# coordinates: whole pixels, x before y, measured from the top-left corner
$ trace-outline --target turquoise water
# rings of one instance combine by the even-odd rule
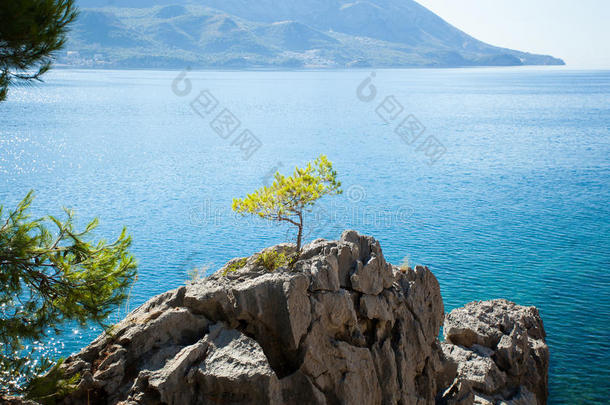
[[[134,71],[54,71],[43,86],[12,89],[8,103],[0,105],[0,201],[11,208],[32,188],[37,191],[34,212],[60,214],[63,204],[76,210],[82,223],[97,215],[102,222],[97,235],[112,239],[125,224],[134,237],[133,251],[140,263],[139,279],[132,292],[130,309],[156,294],[185,283],[192,267],[209,266],[213,270],[229,259],[290,239],[289,230],[230,215],[231,199],[261,186],[274,168],[287,171],[325,152],[334,163],[347,192],[326,202],[308,218],[308,240],[317,237],[337,238],[343,228],[353,228],[379,238],[387,258],[396,263],[408,255],[411,263],[428,264],[440,281],[447,311],[472,300],[502,297],[541,308],[551,350],[550,386],[552,403],[585,404],[604,402],[610,395],[610,274],[610,72],[545,69],[470,69],[466,70],[379,70],[368,84],[371,71],[297,72],[187,72],[186,82],[174,80],[180,72]],[[99,331],[70,328],[59,340],[57,351],[65,355],[87,344]],[[239,129],[225,140],[209,125],[225,107],[242,123]],[[249,159],[235,141],[245,128],[262,144]],[[409,145],[420,131],[415,124],[402,140],[394,128],[410,114],[427,130]],[[219,104],[207,117],[202,111],[211,94]],[[201,116],[190,106],[195,99]],[[377,108],[389,96],[395,97]]]

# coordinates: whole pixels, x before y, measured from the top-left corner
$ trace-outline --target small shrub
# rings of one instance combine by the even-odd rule
[[[287,256],[284,252],[270,251],[260,253],[257,259],[256,264],[261,266],[268,270],[268,271],[272,272],[281,267],[289,266],[292,261],[291,257]]]
[[[34,400],[44,405],[54,405],[60,402],[61,398],[66,396],[75,391],[80,377],[80,372],[68,378],[60,367],[63,362],[62,358],[44,375],[31,379],[25,389],[25,398]]]
[[[246,265],[247,261],[247,258],[242,258],[229,265],[223,272],[222,275],[225,276],[230,272],[234,272],[242,268]]]
[[[409,256],[405,256],[402,261],[399,267],[401,271],[401,272],[405,273],[409,270],[410,266],[410,263]]]
[[[211,266],[207,265],[198,268],[194,268],[188,272],[189,278],[190,283],[194,283],[201,279],[205,277],[207,273]]]

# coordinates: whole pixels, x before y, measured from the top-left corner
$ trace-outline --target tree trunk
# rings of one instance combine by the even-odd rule
[[[298,232],[297,241],[297,253],[299,254],[301,250],[302,239],[303,227],[303,218],[301,213],[298,214],[299,218]]]

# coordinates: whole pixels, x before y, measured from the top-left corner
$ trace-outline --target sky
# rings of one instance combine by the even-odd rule
[[[610,68],[610,0],[415,0],[453,25],[474,37],[490,44],[534,53],[549,54],[563,59],[569,67],[580,68]]]

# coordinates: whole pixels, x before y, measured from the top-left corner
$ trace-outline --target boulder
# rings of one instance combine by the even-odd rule
[[[457,364],[456,377],[457,381],[466,382],[471,386],[475,396],[474,403],[546,404],[548,393],[548,380],[549,350],[545,340],[545,333],[542,320],[536,307],[521,306],[503,299],[470,303],[463,307],[454,310],[446,316],[443,329],[446,343],[442,344],[445,361]]]

